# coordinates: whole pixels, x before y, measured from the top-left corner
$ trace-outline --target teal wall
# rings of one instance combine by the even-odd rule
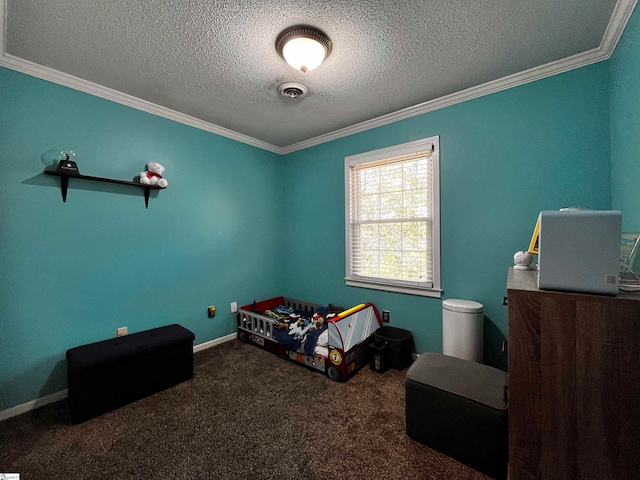
[[[241,302],[281,294],[277,276],[283,199],[277,187],[283,162],[278,155],[7,69],[0,69],[0,300],[0,410],[67,388],[65,352],[70,347],[114,337],[118,327],[127,326],[130,333],[176,322],[196,333],[196,345],[234,332],[235,321],[228,306],[233,301]],[[149,160],[162,162],[170,186],[150,199],[148,210],[144,207],[143,189],[71,180],[66,204],[62,202],[58,178],[43,175],[42,153],[53,148],[75,149],[81,174],[133,180]],[[206,307],[211,304],[219,306],[215,319],[206,318]]]
[[[292,233],[283,238],[288,253],[284,279],[285,291],[291,296],[344,306],[369,301],[391,312],[391,325],[413,331],[417,352],[442,351],[442,327],[441,300],[345,286],[344,205],[344,157],[439,134],[441,150],[441,254],[443,298],[461,298],[482,302],[485,314],[485,362],[506,369],[506,356],[500,353],[501,342],[507,333],[507,311],[501,302],[506,293],[507,268],[513,264],[513,253],[527,248],[539,211],[577,205],[597,209],[611,208],[609,149],[609,65],[604,62],[418,116],[287,155],[284,176],[287,185],[285,231]]]
[[[501,305],[507,273],[514,252],[526,248],[539,210],[577,205],[596,209],[621,208],[626,229],[640,229],[638,139],[639,116],[638,57],[640,53],[639,18],[635,13],[611,60],[438,110],[281,157],[247,145],[0,67],[0,332],[0,411],[66,388],[66,348],[113,337],[118,327],[127,326],[131,332],[178,322],[196,333],[196,345],[234,332],[234,320],[227,306],[278,295],[347,306],[368,300],[391,312],[391,324],[413,331],[417,352],[441,351],[441,300],[344,286],[344,157],[435,135],[441,138],[442,282],[445,297],[477,300],[485,305],[486,363],[506,369],[506,356],[498,351],[507,331],[507,309]],[[132,180],[149,160],[165,164],[169,187],[151,198],[146,210],[140,188],[72,182],[67,203],[62,203],[57,178],[43,175],[42,152],[63,148],[75,149],[81,173]],[[206,305],[218,305],[217,318],[206,319]]]
[[[640,231],[640,15],[637,8],[629,22],[610,61],[611,75],[611,149],[612,179],[612,200],[613,208],[621,210],[623,214],[623,231]]]

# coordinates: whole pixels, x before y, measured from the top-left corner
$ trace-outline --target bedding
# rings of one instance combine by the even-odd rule
[[[317,354],[328,358],[328,325],[326,321],[336,316],[336,312],[330,312],[328,307],[318,307],[315,312],[295,310],[280,305],[273,310],[267,310],[264,314],[276,320],[274,334],[274,339],[288,350],[311,355]],[[322,341],[318,341],[323,333]],[[256,311],[253,313],[262,313]]]
[[[381,325],[380,315],[373,303],[360,304],[346,310],[332,305],[327,306],[280,297],[267,300],[241,307],[238,317],[238,338],[242,341],[251,343],[277,354],[326,373],[333,380],[344,380],[369,361],[370,353],[367,347],[373,340],[373,334]]]

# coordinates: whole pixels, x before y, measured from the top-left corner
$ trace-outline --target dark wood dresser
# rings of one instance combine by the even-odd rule
[[[536,270],[522,271],[510,268],[508,278],[509,396],[509,480],[532,479],[583,479],[605,480],[640,479],[640,294],[622,294],[617,297],[538,290]]]

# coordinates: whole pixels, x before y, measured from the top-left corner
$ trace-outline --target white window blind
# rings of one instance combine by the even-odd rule
[[[439,236],[439,228],[434,228],[440,217],[434,211],[440,206],[435,197],[437,180],[433,174],[438,172],[436,157],[436,143],[432,141],[421,141],[352,157],[347,157],[345,166],[348,184],[347,233],[347,282],[363,282],[365,286],[382,285],[402,287],[412,289],[439,289],[439,267],[434,264],[439,252],[436,241]]]

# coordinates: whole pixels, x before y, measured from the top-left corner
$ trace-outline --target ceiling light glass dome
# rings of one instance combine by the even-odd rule
[[[298,70],[305,72],[312,70],[319,66],[331,52],[331,42],[327,36],[319,30],[308,26],[295,26],[284,30],[278,37],[276,44],[276,49],[289,65]]]

